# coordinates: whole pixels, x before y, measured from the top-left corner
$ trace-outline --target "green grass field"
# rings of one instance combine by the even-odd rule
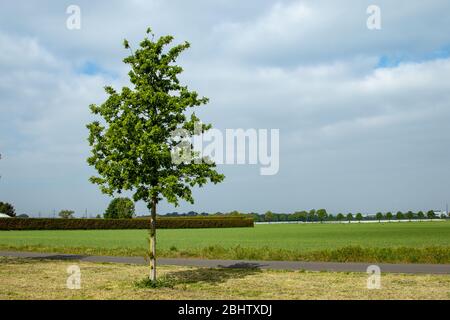
[[[257,225],[253,228],[211,229],[158,229],[157,240],[159,255],[166,257],[188,257],[287,260],[350,261],[450,263],[450,222],[415,222],[410,223],[334,224],[283,224]],[[116,255],[144,255],[147,247],[147,232],[143,230],[93,230],[91,231],[0,231],[0,250],[23,250]]]

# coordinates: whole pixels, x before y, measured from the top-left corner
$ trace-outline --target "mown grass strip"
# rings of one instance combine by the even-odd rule
[[[158,270],[159,282],[149,284],[144,281],[140,282],[148,273],[148,266],[106,263],[76,262],[82,271],[81,290],[67,290],[67,268],[73,261],[0,258],[0,300],[8,299],[15,300],[30,299],[34,300],[113,299],[165,300],[194,299],[206,300],[211,299],[221,300],[234,299],[285,299],[289,300],[298,299],[306,300],[319,299],[329,300],[344,299],[361,299],[368,300],[391,299],[405,299],[422,300],[437,299],[448,300],[450,296],[450,277],[446,275],[419,275],[388,273],[382,275],[382,290],[367,290],[367,274],[348,272],[323,272],[264,270],[255,269],[203,268],[168,266],[159,266]]]

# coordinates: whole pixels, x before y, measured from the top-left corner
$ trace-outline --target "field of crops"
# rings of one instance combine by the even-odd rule
[[[285,224],[257,225],[253,228],[211,229],[192,229],[158,230],[158,250],[161,256],[177,256],[215,258],[230,258],[290,260],[355,261],[416,262],[446,263],[450,261],[450,222],[413,222],[407,223],[340,224]],[[147,247],[147,232],[143,230],[90,230],[88,231],[0,231],[0,250],[23,250],[116,255],[144,255]]]

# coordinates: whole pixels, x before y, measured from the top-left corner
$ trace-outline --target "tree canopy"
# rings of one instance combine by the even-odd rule
[[[132,200],[128,198],[123,197],[119,197],[112,200],[105,211],[104,218],[109,219],[132,219],[135,213],[135,206]]]
[[[74,217],[74,211],[70,210],[61,210],[58,214],[59,217],[65,219],[70,219]]]
[[[6,214],[7,215],[11,217],[15,217],[16,215],[14,206],[9,203],[0,202],[0,213]]]
[[[109,86],[104,88],[109,97],[103,104],[90,106],[92,113],[101,117],[103,121],[94,121],[87,126],[89,130],[89,143],[92,148],[88,163],[95,167],[99,175],[90,178],[91,182],[100,186],[101,191],[109,195],[132,189],[134,201],[144,200],[149,205],[154,199],[157,203],[163,197],[170,203],[178,205],[179,198],[194,203],[191,187],[202,186],[209,181],[216,183],[223,181],[224,176],[214,170],[215,165],[209,158],[198,159],[199,155],[192,151],[192,161],[179,163],[172,162],[172,155],[180,144],[172,135],[178,129],[187,130],[188,134],[195,135],[195,124],[200,121],[193,112],[189,117],[185,112],[189,108],[206,104],[208,99],[197,94],[181,84],[178,78],[183,69],[179,66],[173,64],[180,54],[190,46],[187,42],[168,48],[173,40],[173,36],[163,36],[155,40],[149,28],[146,36],[140,44],[140,48],[133,52],[128,42],[124,41],[124,47],[132,53],[122,61],[131,67],[129,74],[131,88],[125,87],[118,91]],[[212,126],[201,123],[201,132],[205,131]]]

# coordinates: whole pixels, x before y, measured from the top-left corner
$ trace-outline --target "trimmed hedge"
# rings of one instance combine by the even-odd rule
[[[140,218],[132,219],[59,219],[37,218],[24,219],[16,218],[4,218],[0,220],[0,230],[83,230],[106,229],[149,229],[150,224],[149,219]],[[202,228],[220,228],[243,227],[253,227],[254,223],[252,218],[240,217],[224,217],[220,218],[157,218],[157,228],[162,229]]]

